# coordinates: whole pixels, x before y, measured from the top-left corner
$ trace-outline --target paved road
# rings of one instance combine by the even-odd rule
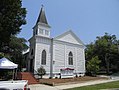
[[[89,81],[81,83],[73,84],[64,85],[54,86],[49,86],[40,84],[30,85],[30,89],[33,90],[61,90],[71,88],[84,86],[97,84],[110,82],[119,80],[119,79],[115,79],[117,80],[113,79],[113,80],[111,79],[109,80],[101,80]]]

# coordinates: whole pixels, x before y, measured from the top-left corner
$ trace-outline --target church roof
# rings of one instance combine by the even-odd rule
[[[39,16],[36,23],[40,23],[38,22],[46,24],[48,25],[48,24],[45,13],[43,6],[41,7],[43,8],[41,8]]]
[[[83,42],[76,36],[77,35],[73,33],[72,30],[70,30],[54,38],[56,40],[58,40],[71,43],[77,44],[85,46]]]

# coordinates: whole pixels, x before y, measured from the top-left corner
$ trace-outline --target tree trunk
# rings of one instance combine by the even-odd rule
[[[109,61],[107,57],[109,55],[106,53],[105,57],[106,69],[106,73],[109,74]]]
[[[42,76],[41,74],[41,78],[42,80]]]

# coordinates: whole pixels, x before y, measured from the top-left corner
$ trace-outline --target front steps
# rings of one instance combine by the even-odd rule
[[[39,84],[39,83],[33,75],[29,72],[19,72],[17,78],[17,79],[24,80],[28,80],[28,84]]]

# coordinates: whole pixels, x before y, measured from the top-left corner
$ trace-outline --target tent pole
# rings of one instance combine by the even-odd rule
[[[16,67],[15,75],[15,79],[17,79],[17,69]]]
[[[13,75],[12,80],[14,80],[14,68],[13,71]]]

